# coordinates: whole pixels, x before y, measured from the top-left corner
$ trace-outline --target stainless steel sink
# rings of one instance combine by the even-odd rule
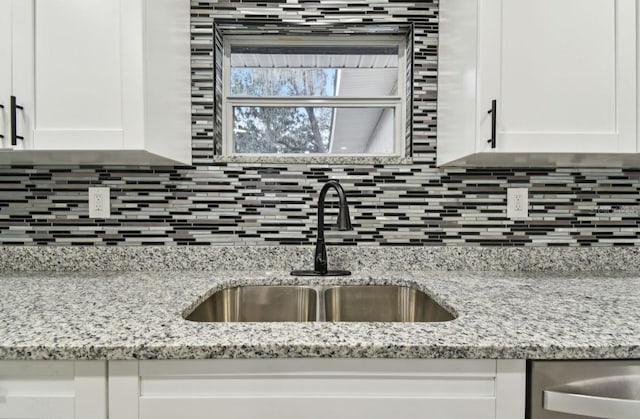
[[[426,294],[413,288],[400,286],[340,286],[327,289],[324,294],[327,321],[374,322],[439,322],[452,320],[456,318]]]
[[[184,318],[198,322],[303,322],[318,321],[341,322],[440,322],[452,320],[456,318],[426,294],[414,288],[402,286],[384,286],[363,285],[359,286],[244,286],[220,290],[203,302]]]
[[[293,321],[298,322],[315,321],[317,309],[317,292],[312,288],[293,286],[245,286],[241,287],[231,288],[218,291],[198,306],[186,319],[199,322],[284,322]]]

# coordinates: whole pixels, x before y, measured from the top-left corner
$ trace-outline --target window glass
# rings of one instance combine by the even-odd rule
[[[238,46],[231,48],[231,96],[308,96],[321,97],[344,96],[369,97],[395,95],[398,81],[398,54],[397,47],[329,47],[325,46],[303,47],[267,47]]]
[[[324,97],[336,95],[337,69],[278,68],[232,68],[231,79],[231,96],[315,96]]]
[[[257,107],[241,106],[234,108],[233,139],[236,153],[249,154],[261,153],[276,154],[393,154],[393,143],[387,140],[393,137],[395,127],[394,108],[309,107]],[[358,124],[352,123],[359,120]]]
[[[386,39],[379,42],[370,39],[344,38],[340,41],[299,37],[287,40],[282,37],[246,38],[240,36],[229,41],[227,48],[228,93],[224,100],[227,154],[327,154],[392,155],[404,150],[402,133],[405,128],[401,120],[405,105],[404,70],[400,71],[404,48],[402,38]],[[354,45],[341,45],[351,41]]]

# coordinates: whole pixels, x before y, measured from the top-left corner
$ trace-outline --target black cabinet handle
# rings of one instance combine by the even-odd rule
[[[488,112],[488,114],[491,114],[492,125],[491,132],[491,137],[487,142],[491,144],[491,148],[494,149],[496,148],[496,136],[497,114],[497,100],[492,100],[492,104],[491,108]]]
[[[4,109],[5,108],[4,105],[0,104],[0,109]],[[4,135],[0,134],[0,139],[4,139]]]
[[[24,108],[17,104],[16,97],[11,95],[11,145],[16,147],[18,139],[24,140],[24,136],[17,136],[17,109],[23,110]]]

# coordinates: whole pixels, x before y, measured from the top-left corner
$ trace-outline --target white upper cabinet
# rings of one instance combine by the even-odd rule
[[[637,110],[637,71],[636,0],[451,0],[441,2],[438,122],[438,165],[501,166],[618,166],[639,161],[636,130]],[[494,102],[495,112],[489,112]]]
[[[10,72],[0,63],[0,100],[10,102],[10,96],[15,97],[17,108],[5,105],[4,114],[10,121],[16,113],[14,130],[9,122],[9,136],[19,137],[12,141],[5,138],[3,145],[13,150],[0,153],[0,163],[169,164],[191,164],[190,109],[190,13],[188,0],[1,0],[2,23],[10,17],[10,34],[2,27],[0,49],[10,48],[11,66]],[[7,47],[6,36],[11,40]]]
[[[10,102],[12,78],[11,64],[11,60],[7,59],[11,54],[11,0],[0,0],[0,149],[7,148],[10,141]]]

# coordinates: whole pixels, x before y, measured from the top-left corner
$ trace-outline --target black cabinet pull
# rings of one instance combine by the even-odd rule
[[[487,142],[491,144],[491,148],[494,149],[496,148],[496,136],[497,114],[497,100],[492,100],[492,104],[491,108],[488,112],[488,114],[491,114],[492,125],[491,132],[491,137]]]
[[[0,104],[0,109],[4,109],[5,108],[4,105]],[[4,135],[0,134],[0,139],[4,139]]]
[[[17,109],[23,110],[24,108],[16,103],[16,96],[11,96],[11,145],[16,147],[18,138],[23,141],[25,137],[17,135]]]

